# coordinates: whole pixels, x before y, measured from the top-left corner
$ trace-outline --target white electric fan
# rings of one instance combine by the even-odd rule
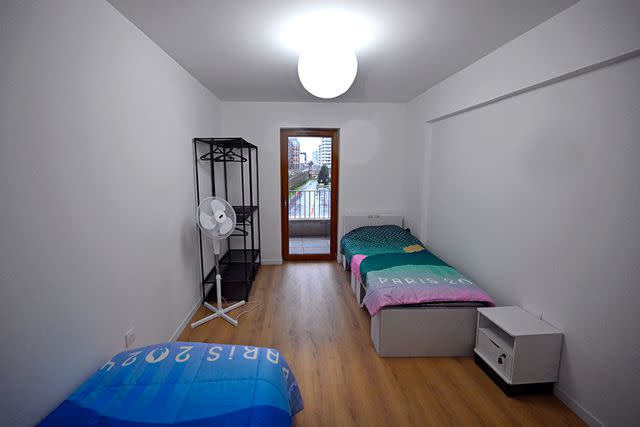
[[[238,326],[238,321],[226,314],[228,312],[245,304],[244,300],[227,307],[223,309],[221,298],[221,277],[219,265],[220,241],[227,238],[233,233],[236,223],[236,216],[232,207],[226,200],[215,197],[208,197],[201,202],[197,209],[197,223],[204,235],[212,239],[214,246],[214,259],[216,274],[217,308],[205,301],[203,305],[214,313],[191,324],[191,327],[194,328],[215,318],[220,317],[226,320],[234,326]]]

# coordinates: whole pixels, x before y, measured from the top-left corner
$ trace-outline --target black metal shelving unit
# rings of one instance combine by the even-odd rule
[[[236,227],[232,235],[227,240],[227,251],[219,260],[222,279],[222,296],[228,301],[248,300],[253,282],[261,263],[258,151],[257,147],[240,137],[226,138],[217,138],[194,138],[194,159],[196,178],[196,195],[198,204],[206,197],[201,197],[199,168],[209,163],[212,195],[230,200],[230,189],[239,192],[239,204],[232,204],[236,215]],[[215,289],[215,266],[205,275],[202,233],[199,229],[199,243],[203,301],[207,300],[212,289]],[[239,189],[237,183],[228,183],[228,174],[234,164],[238,164],[240,176]],[[223,183],[216,182],[216,169],[222,166]],[[205,143],[205,153],[200,155],[198,147]],[[237,239],[241,239],[242,244],[240,248]]]

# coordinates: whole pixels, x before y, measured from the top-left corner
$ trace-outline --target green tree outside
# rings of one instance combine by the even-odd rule
[[[320,184],[322,184],[326,185],[330,183],[329,169],[326,165],[322,165],[318,175],[317,182]]]

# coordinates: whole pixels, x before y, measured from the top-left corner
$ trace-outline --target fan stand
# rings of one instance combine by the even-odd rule
[[[226,313],[244,305],[247,302],[243,300],[225,308],[222,307],[221,286],[221,276],[219,272],[218,254],[215,254],[216,281],[217,301],[217,308],[205,301],[204,302],[205,307],[214,313],[201,319],[191,324],[191,328],[195,328],[218,317],[222,318],[234,326],[238,326],[238,321],[226,314]]]

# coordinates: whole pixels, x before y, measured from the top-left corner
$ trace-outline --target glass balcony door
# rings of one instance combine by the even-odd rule
[[[334,129],[281,129],[281,174],[282,238],[283,260],[306,260],[335,259],[337,243],[337,185],[338,159],[337,155],[338,131]]]

